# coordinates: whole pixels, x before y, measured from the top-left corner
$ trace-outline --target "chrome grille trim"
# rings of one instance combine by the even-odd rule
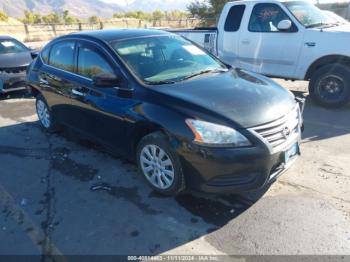
[[[300,127],[302,122],[300,110],[299,105],[296,105],[288,114],[274,121],[261,125],[250,128],[251,131],[256,134],[270,145],[272,149],[273,153],[284,150],[290,143],[294,142],[300,138]],[[282,131],[287,127],[289,131],[289,134],[286,138]]]

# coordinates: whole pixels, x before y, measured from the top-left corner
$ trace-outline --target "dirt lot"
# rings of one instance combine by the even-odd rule
[[[34,100],[15,94],[0,100],[0,254],[101,254],[146,255],[167,253],[172,254],[331,254],[350,254],[350,106],[339,110],[328,110],[318,107],[307,101],[304,117],[306,126],[301,147],[302,155],[293,167],[268,188],[260,192],[222,197],[190,192],[176,198],[164,198],[152,192],[145,184],[133,165],[121,159],[117,159],[96,149],[87,141],[82,141],[72,134],[64,133],[50,135],[43,132],[38,123],[34,108]],[[304,82],[279,82],[301,96],[307,95]]]

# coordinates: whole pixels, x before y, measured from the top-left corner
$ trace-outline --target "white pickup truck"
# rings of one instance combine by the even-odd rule
[[[177,30],[173,31],[202,46],[218,57],[224,62],[236,67],[273,77],[295,80],[309,80],[309,92],[312,98],[321,105],[331,107],[339,107],[349,102],[350,98],[350,23],[336,20],[309,2],[305,1],[251,0],[228,2],[223,9],[216,29],[203,30]]]

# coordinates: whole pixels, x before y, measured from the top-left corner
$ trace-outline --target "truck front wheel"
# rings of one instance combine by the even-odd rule
[[[309,92],[314,101],[319,104],[326,107],[335,108],[340,107],[346,104],[350,101],[350,68],[344,65],[338,64],[330,64],[322,67],[317,70],[312,76],[309,85]]]

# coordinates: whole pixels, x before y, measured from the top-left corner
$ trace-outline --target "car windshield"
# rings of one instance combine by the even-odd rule
[[[306,28],[319,27],[336,24],[338,23],[336,20],[331,17],[327,15],[321,10],[311,3],[304,1],[293,1],[291,2],[286,2],[284,3],[293,15],[297,18],[299,22],[303,24]]]
[[[122,59],[137,76],[142,81],[149,84],[161,84],[172,83],[185,80],[199,75],[214,72],[226,71],[228,69],[217,60],[209,55],[204,51],[183,38],[175,35],[166,35],[164,36],[156,36],[118,41],[111,44],[113,48]]]
[[[28,51],[28,48],[24,46],[24,45],[17,41],[12,39],[2,39],[4,40],[0,40],[0,54],[17,53],[24,52]]]

